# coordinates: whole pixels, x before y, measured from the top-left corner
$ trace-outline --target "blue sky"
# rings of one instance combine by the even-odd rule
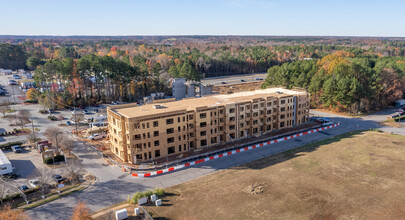
[[[57,0],[0,0],[0,35],[149,35],[315,35],[354,36],[392,36],[405,37],[405,1],[395,0],[376,1],[372,0],[342,0],[338,1],[304,0],[208,0],[201,1],[193,0],[70,0],[63,1]]]

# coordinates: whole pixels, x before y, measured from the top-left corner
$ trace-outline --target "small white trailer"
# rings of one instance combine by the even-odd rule
[[[9,160],[1,149],[0,150],[0,175],[2,175],[9,174],[13,172],[13,168],[10,161]]]

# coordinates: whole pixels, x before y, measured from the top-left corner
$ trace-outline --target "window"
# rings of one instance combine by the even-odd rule
[[[189,120],[192,120],[193,119],[193,115],[188,115]]]
[[[267,120],[267,122],[271,122],[271,117],[268,117]]]
[[[169,128],[166,130],[167,134],[171,134],[174,133],[174,128]]]
[[[280,115],[280,119],[284,119],[285,117],[284,113],[283,115]]]
[[[271,130],[271,125],[267,125],[266,130],[269,130],[267,131]]]
[[[280,110],[282,112],[286,111],[285,110],[285,107],[281,107]]]
[[[158,127],[158,121],[154,121],[153,123],[153,127]]]
[[[230,108],[229,111],[229,113],[235,113],[235,108]]]
[[[267,114],[271,114],[271,110],[267,110]]]
[[[140,140],[141,139],[141,135],[139,134],[135,135],[134,136],[135,141],[136,140]]]
[[[150,138],[150,132],[147,132],[147,138]]]
[[[240,120],[243,120],[244,119],[244,115],[240,115]]]
[[[247,105],[246,108],[248,110],[250,110],[250,105]]]
[[[284,122],[280,122],[280,128],[282,128],[286,125],[285,124]]]
[[[258,133],[258,129],[256,128],[254,128],[253,131],[253,133]]]
[[[187,147],[185,143],[184,145],[184,151],[188,150],[187,149]]]
[[[230,130],[234,130],[235,129],[235,125],[230,125],[229,128]]]
[[[182,150],[182,146],[180,144],[178,147],[178,151],[181,152]]]
[[[149,122],[146,122],[148,123],[146,124],[148,129],[150,126]]]
[[[264,107],[264,103],[260,103],[260,107]]]
[[[254,112],[253,115],[253,117],[258,117],[258,113],[256,112]]]
[[[201,131],[200,134],[200,136],[206,136],[206,131]]]
[[[242,130],[240,133],[240,137],[243,137],[244,136],[244,132]]]
[[[271,102],[267,102],[267,106],[270,107],[271,107],[272,102],[271,104]]]
[[[148,143],[148,148],[152,147],[151,146],[151,143],[149,141]]]
[[[179,116],[178,119],[178,123],[182,122],[181,121]]]
[[[229,121],[235,121],[235,117],[231,117],[230,116]]]
[[[166,119],[166,124],[169,125],[174,123],[174,122],[173,118],[169,119]]]
[[[243,128],[244,127],[244,123],[240,123],[240,128]]]
[[[201,122],[200,124],[200,128],[201,126],[202,128],[207,126],[207,123],[205,122]]]
[[[146,137],[146,134],[144,132],[142,135],[143,139],[147,138]]]
[[[285,100],[281,100],[280,104],[285,104]]]
[[[253,109],[258,109],[258,104],[254,104],[253,107]]]
[[[200,116],[201,119],[206,118],[206,113],[201,113]]]
[[[258,124],[258,120],[254,120],[253,123],[253,125],[257,125]]]
[[[174,137],[169,137],[171,138],[167,138],[167,143],[173,143],[174,141]]]
[[[194,125],[193,124],[189,124],[189,128],[192,129],[193,129]]]
[[[159,131],[154,131],[154,137],[158,137],[159,135]]]
[[[159,141],[157,140],[158,141],[154,141],[154,146],[156,146],[154,147],[159,146]]]
[[[155,158],[160,157],[160,150],[155,150]]]
[[[240,107],[240,111],[244,111],[244,107]]]
[[[174,147],[169,147],[168,150],[168,154],[172,154],[175,153],[175,147],[173,146]]]
[[[230,136],[233,140],[235,137],[235,133],[231,133]]]
[[[211,140],[211,144],[213,144],[217,143],[217,137],[212,137]]]
[[[219,114],[223,114],[223,110],[221,110],[223,109],[219,110]]]
[[[194,133],[189,133],[189,137],[192,138],[194,137]]]
[[[203,139],[205,140],[201,140],[200,142],[201,146],[206,146],[207,144],[207,140]]]

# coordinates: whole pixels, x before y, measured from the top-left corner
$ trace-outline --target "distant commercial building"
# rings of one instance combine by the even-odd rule
[[[252,136],[258,136],[268,132],[301,124],[307,122],[309,117],[309,93],[299,90],[288,90],[281,88],[272,88],[224,95],[215,95],[198,98],[187,98],[180,101],[153,103],[140,106],[133,104],[110,106],[107,109],[108,126],[110,135],[111,151],[124,161],[134,164],[141,162],[154,160],[170,155],[179,154],[190,150],[208,147]]]
[[[184,98],[191,97],[198,97],[215,94],[228,94],[246,91],[253,91],[261,88],[264,81],[267,76],[267,73],[261,73],[259,74],[251,74],[209,78],[204,79],[199,82],[191,81],[187,81],[183,78],[179,78],[173,79],[172,84],[172,93],[176,100],[180,100]]]

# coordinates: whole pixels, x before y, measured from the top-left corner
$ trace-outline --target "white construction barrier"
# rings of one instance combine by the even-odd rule
[[[150,196],[152,202],[155,202],[157,199],[157,197],[154,193],[152,196],[151,194],[151,198]]]
[[[139,208],[135,208],[134,211],[135,216],[139,216],[140,214],[140,209]]]
[[[123,208],[125,209],[117,210],[115,213],[116,220],[123,220],[128,218],[128,216],[127,209]]]
[[[161,199],[159,199],[155,201],[156,206],[161,206],[162,204],[162,203]]]

